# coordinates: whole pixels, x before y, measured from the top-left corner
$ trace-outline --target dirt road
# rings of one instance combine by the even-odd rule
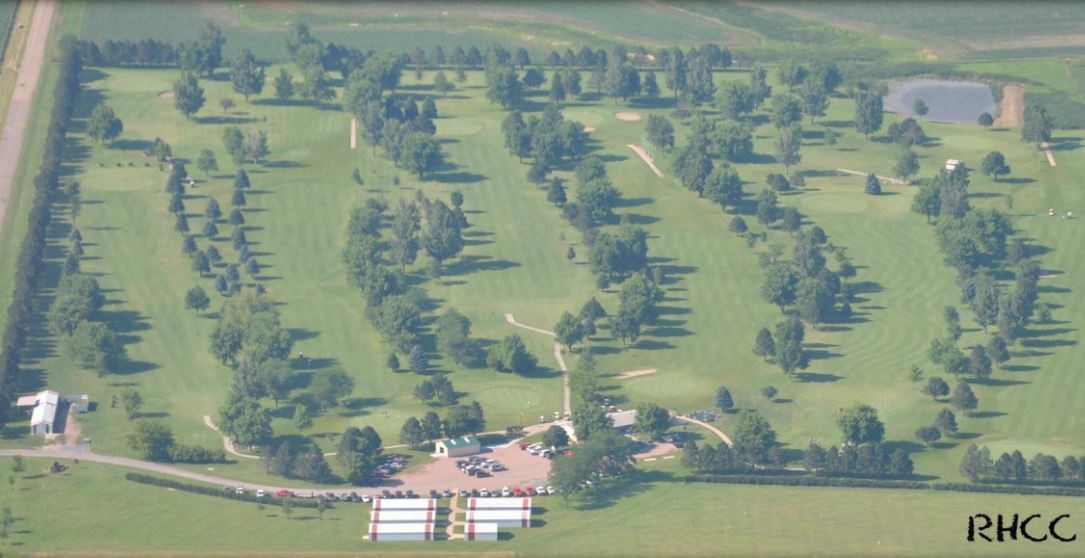
[[[23,139],[30,115],[32,102],[36,96],[36,90],[44,57],[48,35],[57,4],[52,0],[41,0],[36,4],[23,58],[19,65],[15,87],[0,137],[0,231],[2,229],[5,216],[23,146]]]

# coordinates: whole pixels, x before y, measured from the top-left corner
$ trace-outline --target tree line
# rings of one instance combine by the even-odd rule
[[[6,423],[12,400],[19,388],[19,366],[33,316],[34,289],[40,282],[44,268],[43,256],[47,243],[47,232],[51,217],[51,204],[57,194],[67,131],[80,91],[79,76],[82,66],[82,61],[75,38],[67,35],[59,41],[56,63],[58,71],[57,83],[53,91],[53,100],[42,163],[33,182],[33,193],[27,221],[27,231],[21,242],[16,262],[12,301],[8,308],[7,318],[0,346],[0,424]]]
[[[1075,484],[1085,482],[1085,457],[1080,458],[1069,455],[1060,460],[1054,456],[1038,452],[1029,461],[1024,458],[1021,451],[1003,452],[997,459],[993,459],[990,451],[986,446],[978,447],[973,443],[965,452],[959,468],[960,472],[974,482],[1027,482],[1043,484]]]

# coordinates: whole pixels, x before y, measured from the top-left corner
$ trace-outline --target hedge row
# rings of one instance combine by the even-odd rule
[[[227,463],[226,455],[224,449],[211,449],[198,446],[194,446],[175,444],[169,449],[169,457],[171,462],[177,463],[205,464],[210,463]]]
[[[295,507],[304,508],[317,508],[319,504],[318,499],[294,498],[281,498],[269,493],[261,498],[257,497],[254,491],[247,491],[242,494],[238,494],[234,491],[228,491],[221,487],[191,484],[129,471],[125,476],[126,480],[149,485],[173,489],[193,493],[220,497],[228,499],[256,503],[263,503],[271,505],[281,505],[285,500],[289,500]]]
[[[8,309],[6,325],[0,345],[0,426],[6,423],[11,403],[17,389],[21,353],[25,347],[32,314],[33,289],[43,268],[43,256],[46,245],[46,231],[51,218],[50,205],[58,186],[68,123],[72,115],[80,89],[78,76],[81,70],[81,60],[74,37],[66,36],[60,40],[58,61],[59,74],[54,94],[54,100],[41,168],[33,183],[34,190],[26,234],[21,244],[16,264],[13,300]],[[16,164],[12,160],[4,164]]]
[[[794,486],[818,486],[856,488],[875,488],[993,493],[1006,494],[1060,496],[1072,496],[1081,497],[1085,496],[1085,488],[1055,487],[1016,486],[960,483],[929,483],[917,481],[896,481],[834,477],[766,475],[723,475],[697,474],[684,477],[684,483],[707,483]]]

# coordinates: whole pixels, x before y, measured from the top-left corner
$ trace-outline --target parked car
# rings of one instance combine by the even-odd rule
[[[489,497],[489,491],[484,488],[478,491],[478,496],[481,497]]]
[[[458,495],[461,497],[467,497],[468,495],[468,491],[465,489],[459,489],[458,491]]]
[[[504,486],[501,491],[501,496],[506,497],[510,496],[511,492],[508,486]]]
[[[516,487],[513,491],[513,496],[517,497],[521,497],[525,495],[522,489],[518,487]]]
[[[385,498],[391,498],[392,494],[389,490],[385,489],[386,490],[382,490],[382,497]]]
[[[481,492],[477,489],[472,488],[470,491],[470,496],[473,497],[479,497]]]
[[[259,488],[256,492],[256,497],[258,498],[262,498],[266,496],[265,490]]]
[[[495,472],[507,470],[507,469],[503,464],[499,463],[495,463],[491,468],[491,470]]]
[[[548,494],[547,490],[545,486],[539,485],[541,486],[536,487],[535,490],[536,494],[541,496],[542,495],[546,495]]]
[[[475,475],[479,478],[485,478],[490,476],[492,475],[488,472],[484,470],[480,470],[475,473]]]
[[[414,490],[407,490],[406,493],[406,497],[409,498],[417,498],[416,494],[412,491]]]
[[[528,450],[526,449],[530,446],[529,445],[528,443],[520,443],[519,446],[520,450]]]
[[[396,490],[395,493],[395,498],[400,499],[404,498],[404,495],[402,491],[398,490]]]
[[[449,499],[453,497],[453,493],[450,489],[445,489],[442,494],[444,498],[449,498]]]
[[[528,488],[524,489],[524,493],[528,496],[533,496],[537,493],[535,489],[531,487],[526,487]]]
[[[237,486],[235,493],[238,495],[243,495],[245,492],[243,487],[239,486],[238,488]]]
[[[439,498],[437,490],[431,488],[429,492],[430,498]]]
[[[295,493],[291,491],[285,489],[281,489],[275,492],[275,496],[282,498],[289,497],[294,497]]]
[[[361,502],[366,503],[370,503],[373,499],[367,494],[362,494],[361,497]]]

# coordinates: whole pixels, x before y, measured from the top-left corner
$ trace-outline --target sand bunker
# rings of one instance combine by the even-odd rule
[[[171,90],[167,90],[169,91],[164,91],[158,94],[158,97],[161,99],[171,100],[175,98],[175,93]]]
[[[613,115],[618,119],[624,121],[641,121],[641,117],[638,113],[625,112],[618,112]]]
[[[620,379],[625,379],[648,375],[656,373],[657,369],[653,368],[651,369],[644,369],[628,371],[621,373],[615,376]]]

